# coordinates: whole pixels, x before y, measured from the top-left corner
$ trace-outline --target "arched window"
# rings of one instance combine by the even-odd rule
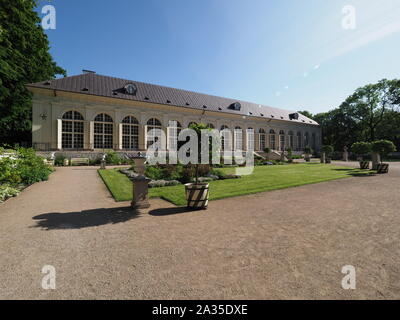
[[[252,127],[248,127],[246,131],[247,146],[247,150],[253,150],[254,152],[254,129]]]
[[[314,151],[316,148],[316,134],[314,133],[312,133],[311,138],[311,147]]]
[[[172,150],[177,151],[178,149],[178,136],[182,129],[182,126],[180,122],[175,120],[170,120],[168,126],[168,146],[169,150]]]
[[[276,135],[274,130],[272,128],[269,133],[270,141],[269,140],[270,144],[270,148],[274,150],[276,149]]]
[[[243,131],[241,127],[237,126],[236,126],[234,130],[234,143],[235,147],[234,150],[243,150]]]
[[[309,134],[307,131],[304,136],[304,142],[305,140],[304,145],[305,146],[310,146]]]
[[[94,149],[113,149],[113,119],[108,115],[103,113],[96,116],[94,120]]]
[[[293,151],[294,147],[294,135],[293,131],[289,131],[288,134],[288,147],[292,149]]]
[[[154,118],[152,118],[147,121],[147,148],[153,144],[154,143],[158,141],[159,137],[161,137],[161,133],[162,127],[161,123],[158,119]]]
[[[135,117],[131,116],[126,116],[122,121],[122,145],[123,149],[130,150],[138,150],[139,148],[139,123],[137,119]]]
[[[62,121],[62,149],[83,149],[84,141],[84,119],[82,115],[76,111],[69,111],[63,114]]]
[[[265,130],[261,128],[260,130],[259,128],[259,149],[263,152],[266,147],[266,134]]]
[[[225,125],[222,125],[220,129],[221,143],[221,149],[222,151],[226,150],[230,148],[230,134],[229,127]]]
[[[285,134],[284,130],[280,130],[279,135],[279,149],[280,151],[284,151],[285,149]]]
[[[303,146],[302,145],[302,136],[301,132],[297,132],[297,151],[301,151]]]

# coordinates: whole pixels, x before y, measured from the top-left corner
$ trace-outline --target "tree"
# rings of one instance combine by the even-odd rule
[[[66,71],[55,64],[49,52],[49,42],[40,24],[40,19],[34,9],[37,4],[36,0],[16,0],[12,1],[1,1],[0,8],[0,143],[10,143],[31,142],[31,120],[32,116],[31,95],[24,85],[28,83],[38,82],[53,78],[58,74],[66,76]]]
[[[400,100],[400,80],[390,80],[384,79],[375,84],[369,84],[356,90],[352,95],[348,97],[340,107],[343,111],[346,114],[353,118],[360,126],[367,141],[374,141],[376,137],[377,126],[381,124],[384,118],[385,112],[393,110]]]

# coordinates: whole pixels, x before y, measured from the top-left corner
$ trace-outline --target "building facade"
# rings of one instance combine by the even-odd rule
[[[203,123],[214,129],[230,131],[231,135],[222,136],[222,148],[227,149],[246,149],[247,136],[255,151],[262,151],[267,147],[273,150],[280,151],[290,148],[300,154],[307,145],[317,152],[321,146],[321,131],[318,123],[298,113],[241,101],[206,95],[193,92],[99,75],[91,72],[79,75],[26,85],[33,94],[33,113],[32,136],[33,146],[39,150],[80,151],[103,152],[107,150],[130,152],[145,151],[155,138],[151,136],[155,129],[163,130],[167,138],[167,148],[174,148],[177,144],[177,137],[181,129],[186,128],[192,123]]]

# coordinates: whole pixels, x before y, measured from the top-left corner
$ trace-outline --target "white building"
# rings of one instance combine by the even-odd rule
[[[254,149],[262,151],[266,147],[279,151],[289,148],[301,152],[306,145],[318,151],[321,145],[321,131],[318,123],[294,111],[283,110],[257,104],[133,81],[99,75],[92,72],[86,72],[80,75],[51,80],[27,85],[28,89],[33,93],[33,119],[32,132],[33,146],[39,150],[47,151],[52,150],[68,151],[97,152],[112,149],[119,151],[145,151],[152,138],[147,135],[150,129],[157,128],[164,130],[167,137],[168,145],[175,144],[178,128],[187,128],[191,122],[202,123],[219,130],[226,129],[232,130],[233,141],[224,141],[225,148],[242,147],[246,149],[246,134],[254,132]]]

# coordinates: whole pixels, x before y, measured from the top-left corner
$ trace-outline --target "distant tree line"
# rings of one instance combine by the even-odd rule
[[[298,111],[316,121],[321,125],[324,145],[332,145],[336,151],[342,151],[345,146],[349,147],[354,143],[360,141],[372,142],[376,140],[385,139],[392,141],[400,151],[400,80],[395,79],[391,80],[384,79],[375,84],[369,84],[359,88],[351,95],[337,108],[327,112],[319,113],[314,115],[307,111]]]

